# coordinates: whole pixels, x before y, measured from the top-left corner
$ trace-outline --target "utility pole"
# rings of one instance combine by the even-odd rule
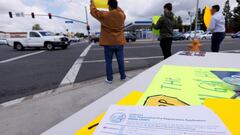
[[[199,0],[197,0],[196,13],[195,26],[195,33],[194,38],[196,39],[197,30],[198,24],[198,15],[199,17],[198,13],[199,5]]]
[[[85,6],[85,11],[86,19],[86,23],[87,27],[86,25],[88,35],[88,39],[90,43],[90,28],[89,24],[88,15],[87,6]]]

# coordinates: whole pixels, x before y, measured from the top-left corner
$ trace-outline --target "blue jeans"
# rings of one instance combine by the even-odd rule
[[[112,63],[113,55],[115,54],[117,59],[119,70],[119,71],[121,78],[119,79],[125,79],[126,77],[125,71],[124,58],[124,47],[121,45],[116,45],[114,46],[104,46],[105,59],[106,65],[106,73],[108,81],[112,81],[113,79],[113,74]]]
[[[219,52],[220,48],[220,46],[225,37],[225,33],[223,32],[216,32],[218,33],[213,33],[212,38],[212,42],[211,51],[214,52]]]

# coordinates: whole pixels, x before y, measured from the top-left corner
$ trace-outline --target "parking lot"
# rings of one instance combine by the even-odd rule
[[[74,43],[66,50],[61,50],[61,49],[53,51],[30,49],[23,51],[17,51],[7,46],[0,46],[0,103],[1,103],[19,98],[32,95],[60,87],[67,84],[77,83],[103,76],[105,75],[105,66],[103,54],[103,48],[95,44],[81,43]],[[138,41],[133,43],[129,43],[125,48],[125,61],[127,70],[146,68],[150,67],[163,60],[162,53],[158,41]],[[240,48],[239,39],[226,38],[222,45],[221,51],[239,53]],[[190,41],[175,41],[173,44],[173,53],[184,50],[186,50],[186,46],[190,44]],[[203,46],[203,51],[210,51],[210,40],[205,40],[201,42]],[[114,61],[114,71],[117,72],[117,66]]]

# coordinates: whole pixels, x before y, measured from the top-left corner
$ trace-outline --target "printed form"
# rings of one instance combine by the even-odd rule
[[[97,129],[94,133],[94,135],[231,135],[231,134],[220,119],[219,119],[217,115],[207,108],[203,106],[195,106],[173,107],[150,107],[136,106],[132,107],[128,106],[111,106],[103,119]]]

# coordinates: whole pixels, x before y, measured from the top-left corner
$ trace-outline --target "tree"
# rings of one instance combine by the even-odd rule
[[[199,7],[198,12],[198,21],[197,25],[198,23],[197,28],[199,30],[204,30],[205,32],[206,28],[206,27],[204,23],[204,18],[203,20],[204,16],[205,9],[201,10]],[[195,17],[192,23],[192,29],[196,30],[195,29],[195,27],[196,17]]]
[[[223,11],[223,15],[225,16],[226,30],[227,32],[231,31],[232,27],[232,23],[230,22],[232,22],[232,18],[233,14],[232,14],[229,0],[226,0],[225,5]]]
[[[236,33],[236,31],[240,31],[240,0],[236,0],[238,4],[238,6],[234,8],[233,19],[232,18],[233,27],[235,31]]]
[[[181,16],[178,16],[176,22],[176,28],[180,30],[181,31],[182,31],[182,27],[183,27],[182,23],[183,23]]]
[[[41,24],[35,24],[34,26],[33,24],[32,30],[43,30],[40,25]]]

